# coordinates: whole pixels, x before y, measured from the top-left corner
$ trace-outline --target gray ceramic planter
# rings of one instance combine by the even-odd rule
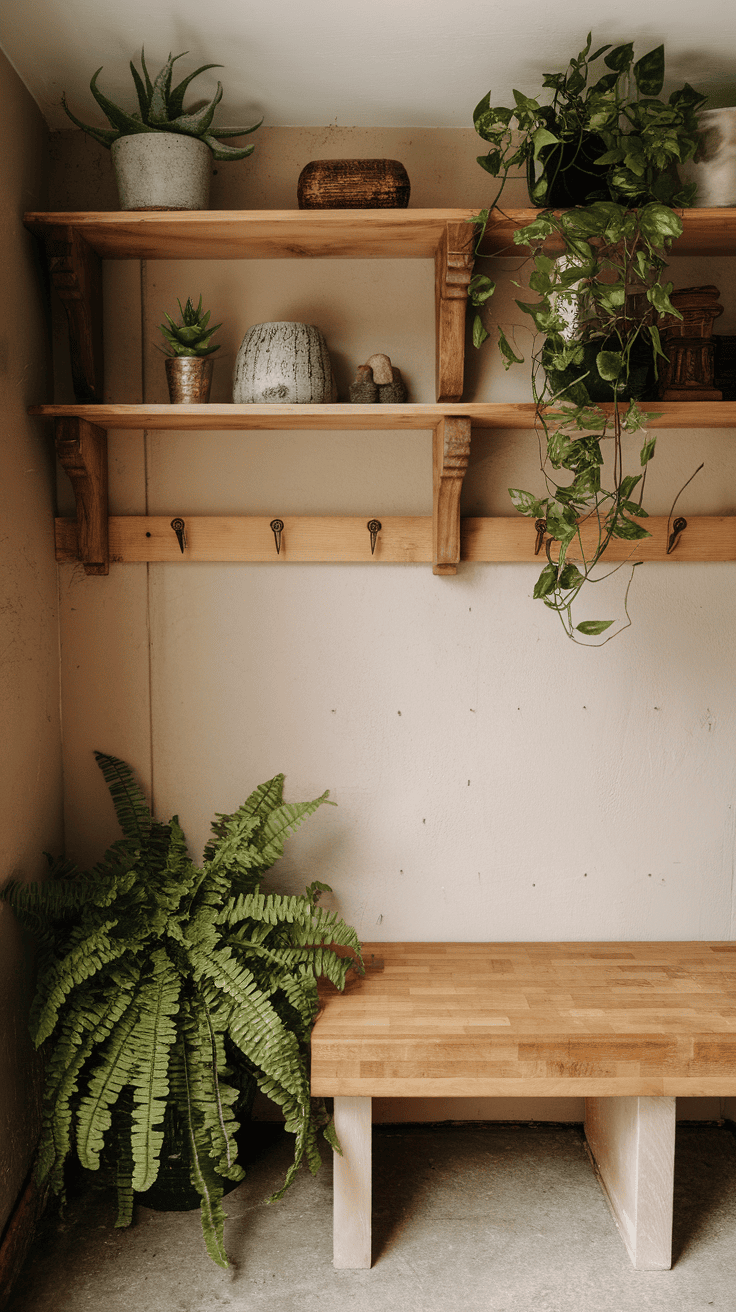
[[[701,111],[698,116],[699,144],[694,160],[678,166],[678,171],[683,181],[695,181],[697,185],[696,207],[736,207],[736,108],[728,107]]]
[[[199,210],[208,208],[212,158],[209,147],[199,139],[176,133],[150,132],[121,137],[112,144],[111,151],[122,210]]]

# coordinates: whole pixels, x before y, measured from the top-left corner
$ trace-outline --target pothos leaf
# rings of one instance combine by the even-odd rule
[[[586,636],[597,635],[608,629],[615,621],[584,621],[575,626],[577,631]]]

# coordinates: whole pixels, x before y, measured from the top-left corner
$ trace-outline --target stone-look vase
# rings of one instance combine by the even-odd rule
[[[233,380],[233,399],[235,403],[272,404],[284,403],[315,404],[334,402],[337,398],[333,372],[326,342],[320,330],[313,325],[286,321],[257,324],[250,328],[244,337],[236,358]]]
[[[185,357],[168,357],[165,362],[170,404],[203,404],[209,402],[214,360],[210,357]]]
[[[678,166],[678,173],[684,182],[696,181],[697,192],[694,202],[694,207],[736,207],[736,107],[703,110],[698,116],[699,144],[694,159]]]
[[[151,132],[120,137],[112,144],[111,152],[122,210],[199,210],[208,208],[212,158],[211,152],[206,143],[196,138],[177,133]]]

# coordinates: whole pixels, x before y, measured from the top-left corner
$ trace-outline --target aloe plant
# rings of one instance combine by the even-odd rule
[[[98,89],[97,82],[102,66],[94,74],[90,83],[92,93],[111,125],[110,129],[94,128],[80,121],[67,106],[66,97],[62,95],[62,105],[70,119],[81,129],[109,149],[120,137],[149,132],[172,132],[194,137],[206,142],[216,161],[238,160],[249,156],[254,150],[254,144],[244,147],[224,146],[218,138],[240,137],[256,130],[263,120],[248,128],[232,127],[211,128],[214,113],[223,96],[222,84],[218,81],[215,95],[207,104],[190,113],[185,113],[183,107],[184,95],[191,82],[203,72],[223,65],[206,64],[197,69],[172,88],[173,64],[189,52],[170,57],[152,82],[147,69],[143,50],[141,50],[142,77],[131,59],[130,67],[137,94],[139,110],[131,114],[114,104]]]
[[[194,307],[189,297],[183,308],[180,299],[178,303],[182,322],[178,324],[164,311],[168,324],[158,326],[166,341],[167,347],[162,349],[171,357],[205,357],[220,349],[220,344],[210,345],[211,337],[223,325],[219,324],[209,327],[210,311],[202,314],[202,298],[200,294],[198,306]]]
[[[200,867],[191,860],[176,816],[165,825],[154,820],[128,765],[113,756],[94,753],[107,782],[124,835],[87,874],[63,858],[52,863],[49,880],[35,884],[9,883],[0,893],[40,942],[39,980],[31,1013],[31,1033],[47,1055],[42,1128],[35,1175],[63,1197],[65,1161],[74,1147],[84,1168],[99,1170],[102,1157],[115,1160],[119,1227],[131,1224],[134,1191],[145,1192],[157,1178],[165,1127],[173,1119],[182,1130],[192,1183],[200,1196],[205,1245],[214,1261],[225,1268],[223,1180],[238,1181],[245,1175],[237,1160],[236,1107],[243,1083],[252,1080],[284,1110],[286,1130],[295,1135],[294,1160],[275,1199],[283,1194],[304,1161],[314,1173],[319,1168],[318,1130],[337,1148],[331,1120],[322,1101],[310,1099],[308,1056],[311,1027],[318,1011],[317,978],[323,975],[342,990],[349,970],[362,966],[356,931],[316,904],[328,886],[315,881],[300,897],[259,891],[264,874],[282,854],[286,837],[327,800],[327,793],[307,803],[284,803],[282,774],[259,786],[235,813],[217,815]],[[356,954],[341,957],[333,949],[341,944]]]

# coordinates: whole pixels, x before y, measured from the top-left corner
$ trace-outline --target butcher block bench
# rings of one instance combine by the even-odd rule
[[[598,1175],[636,1269],[665,1270],[671,1266],[676,1096],[736,1095],[736,942],[569,943],[385,943],[364,945],[366,976],[352,980],[343,995],[328,985],[312,1039],[312,1093],[334,1098],[336,1130],[344,1154],[334,1158],[334,1265],[343,1269],[371,1266],[371,1098],[376,1097],[514,1097],[575,1095],[585,1098],[585,1135]]]

